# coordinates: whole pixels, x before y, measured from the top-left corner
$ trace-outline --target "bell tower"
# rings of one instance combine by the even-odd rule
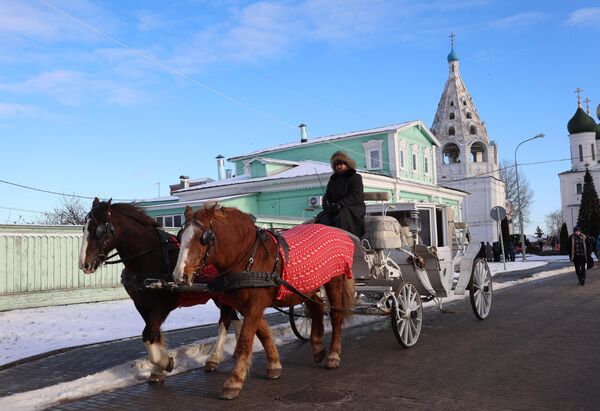
[[[496,241],[498,237],[495,224],[489,215],[491,208],[498,205],[505,207],[505,186],[499,179],[498,164],[498,149],[496,143],[490,140],[484,123],[481,119],[473,100],[464,83],[459,68],[459,58],[454,48],[455,33],[450,33],[451,50],[447,57],[449,71],[447,80],[443,90],[431,128],[432,132],[440,142],[441,148],[436,154],[437,176],[437,185],[458,189],[472,193],[463,202],[463,216],[470,225],[472,237],[478,241]]]

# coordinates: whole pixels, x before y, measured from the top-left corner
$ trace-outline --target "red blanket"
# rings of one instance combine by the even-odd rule
[[[302,292],[307,292],[318,288],[336,276],[345,274],[348,279],[352,278],[352,268],[354,249],[354,244],[351,238],[340,230],[319,224],[308,224],[294,227],[282,233],[289,246],[289,259],[283,270],[283,279]],[[282,286],[279,291],[277,298],[279,300],[292,293]],[[281,260],[285,262],[284,252],[280,249]]]

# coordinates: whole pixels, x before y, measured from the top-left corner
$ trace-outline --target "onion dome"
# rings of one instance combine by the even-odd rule
[[[578,107],[573,117],[569,121],[567,126],[569,134],[575,134],[585,132],[596,132],[596,124],[593,118],[587,114],[585,112],[581,107]]]
[[[459,59],[457,53],[456,53],[453,48],[449,54],[448,53],[447,59],[448,63],[455,61],[459,61]]]
[[[596,127],[596,139],[599,140],[600,140],[600,122]],[[600,121],[600,104],[599,104],[596,111],[597,116]]]

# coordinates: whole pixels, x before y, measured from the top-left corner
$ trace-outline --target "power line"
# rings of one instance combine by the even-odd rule
[[[159,66],[164,70],[189,81],[237,105],[262,116],[287,127],[295,129],[296,127],[267,113],[263,112],[224,93],[195,79],[168,65],[130,46],[114,37],[95,27],[44,0],[37,0],[50,8],[100,35],[152,63]]]
[[[14,211],[24,212],[40,214],[44,214],[46,212],[31,210],[23,209],[11,207],[6,207],[0,206],[0,208],[1,210]]]
[[[39,192],[50,194],[63,196],[84,199],[93,199],[96,197],[85,196],[73,194],[69,194],[48,190],[29,186],[0,179],[0,183],[2,183],[14,186],[21,188]],[[133,200],[118,199],[114,199],[115,201],[124,202],[132,202]]]

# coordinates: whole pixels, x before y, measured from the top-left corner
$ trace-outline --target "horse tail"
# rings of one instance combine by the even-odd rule
[[[356,293],[355,282],[354,278],[348,278],[344,276],[343,288],[342,293],[342,308],[346,311],[343,311],[343,316],[344,320],[348,319],[352,314],[351,310],[354,308],[356,301]]]

